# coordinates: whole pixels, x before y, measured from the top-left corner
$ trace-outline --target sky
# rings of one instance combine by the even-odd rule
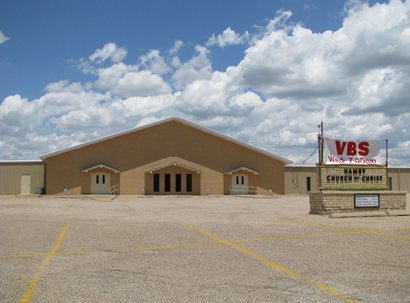
[[[0,0],[0,160],[36,159],[41,155],[121,131],[141,126],[174,116],[185,119],[291,160],[296,164],[314,164],[317,159],[316,147],[319,122],[324,121],[325,137],[349,140],[369,139],[389,142],[389,162],[391,166],[410,166],[410,0],[374,1],[350,0],[346,1],[292,0],[213,1],[167,0],[134,1],[128,0],[38,0]]]

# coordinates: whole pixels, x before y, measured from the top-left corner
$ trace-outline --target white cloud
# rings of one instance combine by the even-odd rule
[[[9,41],[9,37],[7,37],[1,30],[0,33],[0,44],[1,44],[7,41],[8,39]]]
[[[101,63],[104,62],[109,59],[114,63],[118,63],[124,60],[127,54],[127,50],[123,48],[119,47],[114,43],[110,42],[105,44],[102,49],[97,49],[93,54],[89,56],[89,60],[93,62]]]
[[[288,21],[291,17],[292,16],[292,12],[288,10],[279,10],[278,12],[277,10],[277,15],[274,19],[270,20],[264,31],[266,35],[267,34],[271,33],[269,32],[275,31],[281,29],[286,29],[284,30],[291,29],[293,24],[289,24]]]
[[[239,65],[237,73],[244,85],[256,88],[259,92],[272,96],[291,97],[301,99],[308,99],[320,97],[335,97],[345,95],[347,89],[354,87],[357,80],[370,70],[390,66],[410,65],[409,41],[403,38],[408,36],[410,19],[405,17],[409,10],[410,2],[393,1],[389,4],[377,4],[372,7],[364,6],[359,11],[355,10],[345,18],[342,28],[336,31],[328,31],[321,33],[314,33],[310,30],[300,25],[296,25],[290,29],[278,28],[268,25],[273,29],[268,31],[265,36],[255,41],[254,45],[246,50],[246,56]],[[276,20],[275,25],[280,21]]]
[[[222,48],[226,46],[233,45],[244,44],[248,42],[249,40],[249,33],[245,31],[245,34],[241,35],[237,33],[229,27],[224,30],[222,34],[217,35],[217,37],[214,33],[208,40],[206,44],[207,47],[217,45]]]
[[[35,106],[25,98],[23,98],[19,95],[14,95],[5,98],[3,102],[0,105],[0,133],[4,136],[10,136],[13,138],[17,138],[23,135],[28,132],[32,129],[34,124],[32,121],[36,119],[30,118],[29,120],[25,120],[25,117],[32,115],[34,112]],[[25,121],[25,123],[21,122]]]
[[[172,94],[164,94],[162,95],[143,97],[131,97],[121,101],[120,103],[123,108],[124,114],[125,112],[127,116],[131,115],[135,115],[135,113],[139,113],[142,116],[146,116],[156,114],[156,113],[167,112],[171,114],[172,110],[172,106],[175,104],[176,96]]]
[[[178,110],[186,114],[203,117],[209,117],[222,114],[228,110],[228,106],[227,101],[230,97],[227,85],[229,80],[225,73],[215,72],[210,79],[196,80],[189,84],[182,90],[177,102]]]
[[[410,84],[409,73],[392,67],[388,67],[384,68],[371,70],[364,75],[363,76],[358,83],[357,88],[356,101],[347,113],[354,114],[362,114],[366,112],[381,112],[387,115],[396,115],[406,111],[409,107],[409,100],[406,92]]]
[[[168,51],[171,56],[175,56],[178,55],[179,51],[184,45],[183,41],[179,40],[178,40],[174,42],[174,45],[172,49]]]
[[[335,62],[339,54],[333,56],[330,48],[333,42],[332,33],[315,34],[297,24],[289,35],[286,30],[271,31],[269,35],[255,42],[253,46],[247,49],[245,57],[237,68],[239,69],[238,73],[244,85],[253,87],[265,94],[287,97],[306,98],[315,97],[319,95],[335,95],[343,93],[345,83],[343,78],[336,77],[344,67]]]
[[[179,57],[178,54],[180,50],[184,45],[184,43],[180,40],[178,40],[174,42],[174,46],[168,52],[169,56],[173,57],[172,58],[170,64],[173,68],[178,68],[181,66],[181,62]]]
[[[240,108],[254,108],[263,105],[263,102],[261,98],[256,94],[252,92],[246,92],[240,95],[236,95],[231,99],[231,103]]]
[[[127,97],[132,96],[146,96],[170,93],[172,88],[159,76],[147,70],[139,71],[136,66],[126,65],[123,63],[118,63],[106,68],[102,68],[98,70],[98,77],[99,77],[95,83],[98,88],[112,93],[118,95]]]
[[[141,71],[139,72],[133,72],[127,73],[121,78],[118,81],[113,89],[113,91],[126,96],[145,96],[158,95],[167,93],[171,92],[171,89],[162,78],[148,71]]]
[[[144,55],[139,58],[141,66],[149,70],[153,73],[155,74],[162,75],[167,73],[171,71],[170,67],[168,65],[160,54],[161,53],[157,50],[151,50],[146,54]]]
[[[197,45],[195,48],[197,55],[193,57],[187,62],[181,65],[175,72],[172,77],[173,82],[177,90],[184,88],[187,84],[191,83],[196,80],[201,80],[210,78],[212,74],[212,67],[211,62],[207,57],[209,50],[202,46]]]
[[[348,14],[357,11],[359,11],[368,3],[364,0],[347,0],[344,5],[344,13]]]

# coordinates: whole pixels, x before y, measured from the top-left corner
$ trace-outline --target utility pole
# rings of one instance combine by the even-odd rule
[[[388,139],[385,139],[386,156],[385,164],[386,174],[386,187],[389,189],[387,190],[392,190],[389,187],[389,180],[388,163]],[[400,179],[398,180],[400,181]],[[400,182],[398,183],[400,184]]]
[[[318,136],[318,140],[319,158],[319,164],[323,164],[323,156],[324,138],[324,130],[323,126],[324,124],[322,120],[319,126],[318,124],[318,126],[320,129],[320,134]]]
[[[388,166],[388,139],[385,139],[386,156],[385,165],[387,168]]]

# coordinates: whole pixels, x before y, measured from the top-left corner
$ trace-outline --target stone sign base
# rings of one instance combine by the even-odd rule
[[[402,191],[323,191],[319,192],[314,192],[309,195],[310,205],[310,214],[319,214],[319,215],[340,212],[380,211],[387,210],[406,210],[406,205],[407,193]]]

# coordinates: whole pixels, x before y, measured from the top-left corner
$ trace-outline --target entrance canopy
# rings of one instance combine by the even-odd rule
[[[100,165],[96,165],[82,170],[82,172],[87,173],[90,171],[92,171],[96,169],[106,169],[113,172],[117,174],[118,173],[120,173],[120,171],[113,168],[105,165],[103,164],[98,164]]]
[[[257,171],[250,169],[246,167],[238,167],[240,168],[236,168],[229,171],[226,171],[225,173],[230,175],[238,173],[250,173],[256,175],[260,174]]]
[[[201,174],[201,171],[197,169],[177,162],[170,162],[168,163],[154,167],[145,171],[145,173],[149,173],[152,174],[152,173],[168,167],[175,166],[180,167],[186,169],[190,171],[196,172],[197,174]]]

